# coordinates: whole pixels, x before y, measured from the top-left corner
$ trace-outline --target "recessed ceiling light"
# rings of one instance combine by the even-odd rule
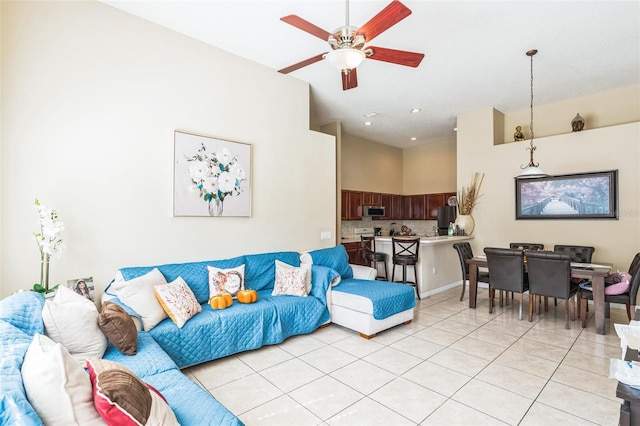
[[[369,118],[374,117],[375,117],[379,115],[379,113],[375,112],[368,112],[370,113],[368,113],[362,115]]]
[[[363,123],[365,124],[363,125],[367,126],[371,126],[373,123],[371,121],[367,121]]]
[[[421,109],[419,108],[413,108],[409,111],[412,113],[417,113],[421,111]]]
[[[411,137],[411,141],[415,141],[418,139],[415,137]]]

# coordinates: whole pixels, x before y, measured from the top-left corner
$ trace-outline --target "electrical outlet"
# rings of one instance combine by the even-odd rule
[[[323,231],[320,236],[321,240],[330,240],[331,238],[331,232],[329,231]]]
[[[433,266],[432,271],[433,269],[433,274],[435,275],[437,274],[437,270],[436,266]]]

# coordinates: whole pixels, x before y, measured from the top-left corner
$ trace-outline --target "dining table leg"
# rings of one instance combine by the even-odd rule
[[[476,308],[477,296],[477,284],[478,270],[478,266],[474,264],[468,264],[469,272],[469,308]]]
[[[592,277],[592,285],[594,304],[595,315],[596,333],[603,335],[605,334],[605,307],[604,284],[604,276],[600,275],[597,275]]]

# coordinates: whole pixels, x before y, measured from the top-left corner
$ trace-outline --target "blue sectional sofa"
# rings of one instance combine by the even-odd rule
[[[148,332],[179,367],[183,368],[267,345],[280,343],[290,336],[311,333],[331,318],[327,305],[327,292],[331,281],[339,274],[330,268],[314,265],[312,269],[312,288],[308,297],[284,296],[272,296],[275,277],[275,260],[300,267],[300,254],[296,252],[278,252],[240,256],[230,259],[141,267],[121,268],[117,277],[128,281],[141,276],[157,268],[169,282],[179,277],[183,278],[202,307],[202,311],[189,320],[182,328],[178,328],[170,318],[165,319]],[[209,289],[207,265],[227,270],[245,264],[244,288],[258,291],[258,302],[251,304],[236,303],[223,310],[214,310],[208,305]],[[111,301],[121,304],[133,316],[139,315],[116,298]],[[105,291],[106,295],[113,294],[109,285]]]
[[[181,425],[195,424],[242,425],[241,421],[214,398],[183,374],[180,369],[237,353],[281,342],[291,336],[310,333],[332,320],[332,293],[342,295],[340,304],[335,306],[338,323],[358,331],[366,338],[382,330],[411,320],[415,303],[413,289],[406,285],[357,279],[371,277],[370,268],[349,265],[347,253],[342,245],[301,255],[297,251],[246,255],[223,260],[122,268],[105,290],[103,299],[118,303],[142,325],[140,315],[119,300],[116,293],[119,285],[140,277],[157,268],[168,283],[182,277],[202,308],[180,328],[168,317],[147,331],[138,331],[136,355],[124,355],[110,343],[103,358],[122,364],[160,392],[166,399]],[[42,422],[26,398],[20,370],[27,350],[36,333],[44,334],[42,315],[44,301],[39,294],[23,291],[0,301],[0,424],[40,425]],[[251,304],[234,303],[224,310],[214,310],[208,305],[209,293],[208,266],[228,269],[244,265],[244,287],[258,292],[258,302]],[[272,295],[276,273],[275,261],[299,267],[301,258],[309,260],[312,280],[309,294],[305,297]]]
[[[45,299],[35,292],[21,292],[0,301],[0,385],[0,425],[44,425],[29,402],[22,381],[21,368],[26,352],[36,333],[43,334],[44,328],[41,314]],[[202,419],[214,419],[216,425],[242,425],[238,418],[210,395],[182,373],[177,366],[161,348],[148,332],[138,332],[138,349],[135,356],[125,356],[110,344],[102,358],[121,363],[160,392],[174,412],[181,425],[202,424]],[[195,405],[199,410],[192,410]]]

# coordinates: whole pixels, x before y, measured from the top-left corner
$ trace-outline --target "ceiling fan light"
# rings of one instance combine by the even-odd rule
[[[365,53],[363,51],[351,48],[343,48],[339,49],[333,50],[327,54],[325,58],[331,66],[341,71],[348,71],[358,67],[366,57]]]

